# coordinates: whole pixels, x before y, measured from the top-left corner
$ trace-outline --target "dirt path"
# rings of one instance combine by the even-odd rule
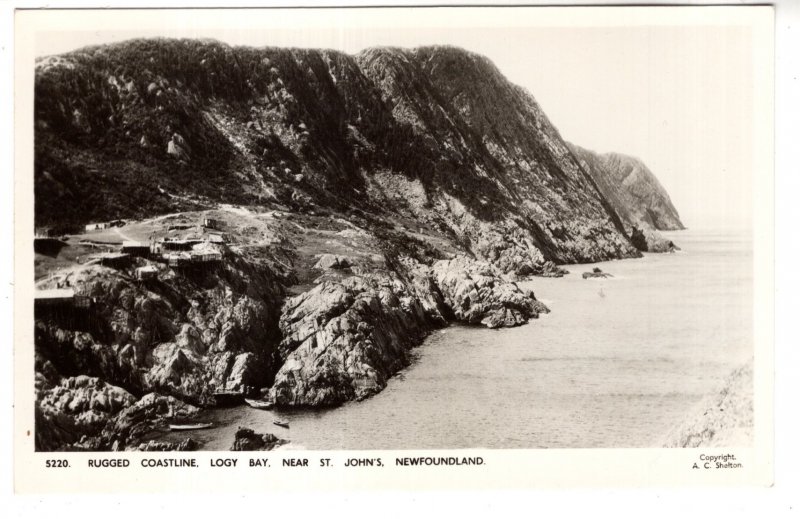
[[[124,241],[137,241],[130,237],[120,230],[120,228],[116,227],[115,226],[114,230],[119,237]]]

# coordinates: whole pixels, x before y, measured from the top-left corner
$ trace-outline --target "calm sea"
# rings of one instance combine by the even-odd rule
[[[553,311],[522,327],[499,330],[454,326],[435,332],[416,351],[416,361],[392,380],[383,392],[367,400],[324,411],[271,412],[242,407],[211,412],[219,427],[190,434],[212,450],[229,450],[238,425],[292,440],[285,448],[346,449],[659,447],[667,431],[683,419],[703,397],[718,390],[726,374],[752,356],[752,241],[747,233],[689,231],[664,233],[684,250],[674,254],[646,254],[644,258],[567,267],[572,273],[561,279],[537,279],[526,283]],[[613,278],[584,280],[581,274],[598,265]],[[291,429],[282,429],[271,424],[276,417],[289,420]],[[169,433],[164,440],[188,436]]]

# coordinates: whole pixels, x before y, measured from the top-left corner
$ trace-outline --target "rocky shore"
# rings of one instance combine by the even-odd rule
[[[514,283],[505,280],[501,273],[487,264],[462,258],[437,262],[429,269],[417,264],[411,277],[405,281],[398,275],[380,273],[348,277],[336,282],[326,281],[285,303],[280,322],[283,339],[279,347],[284,360],[269,394],[278,405],[324,406],[367,397],[383,389],[388,378],[408,364],[410,348],[419,344],[430,331],[446,323],[447,319],[494,328],[520,325],[548,310],[531,292],[524,292]]]
[[[38,307],[36,316],[37,442],[38,449],[115,450],[191,450],[198,445],[150,441],[149,435],[176,421],[193,419],[205,407],[215,404],[214,392],[265,395],[278,406],[332,406],[370,396],[384,388],[388,379],[411,362],[411,350],[435,329],[454,321],[493,328],[521,325],[549,310],[530,291],[522,291],[510,275],[487,263],[462,255],[440,261],[426,256],[424,262],[393,250],[379,256],[382,244],[363,231],[359,255],[310,257],[312,282],[307,290],[295,272],[287,276],[264,260],[272,254],[251,256],[237,231],[240,246],[223,247],[223,261],[211,268],[195,271],[175,271],[146,258],[124,268],[82,263],[43,280],[38,288],[67,287],[92,299],[91,307]],[[143,283],[130,277],[140,263],[152,264],[158,276]],[[298,295],[287,294],[291,287],[304,286]],[[338,239],[349,240],[352,234],[346,233]]]
[[[716,394],[705,399],[695,407],[686,420],[669,433],[664,443],[664,447],[681,447],[685,448],[708,447],[736,447],[753,445],[753,391],[753,360],[732,372],[725,381],[721,390]]]

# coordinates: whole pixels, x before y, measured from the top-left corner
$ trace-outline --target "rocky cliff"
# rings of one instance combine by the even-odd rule
[[[617,153],[599,154],[576,145],[569,144],[579,161],[596,183],[599,189],[615,210],[630,231],[629,235],[636,246],[642,251],[662,252],[670,249],[673,245],[656,231],[663,230],[681,230],[685,228],[680,220],[678,213],[672,203],[668,194],[655,176],[642,161],[636,158]]]
[[[36,315],[37,447],[44,450],[66,448],[165,448],[145,441],[148,431],[162,426],[176,408],[185,417],[212,403],[215,390],[266,394],[281,406],[324,406],[367,397],[385,387],[387,379],[410,362],[410,350],[432,330],[453,321],[495,328],[524,324],[548,309],[514,283],[520,276],[561,274],[558,264],[639,256],[615,205],[578,160],[528,92],[508,82],[488,59],[455,48],[371,49],[354,56],[326,50],[233,48],[213,41],[137,40],[38,60],[35,87],[35,223],[68,232],[60,252],[36,255],[37,288],[68,288],[91,305],[39,308]],[[148,243],[200,241],[218,260],[192,268],[153,249],[125,264],[112,264],[94,254],[132,240]],[[122,227],[83,232],[82,223],[123,218]]]
[[[523,275],[541,271],[544,264],[603,260],[637,255],[618,218],[529,93],[507,81],[488,59],[455,48],[370,49],[354,57],[333,51],[235,48],[208,41],[138,40],[40,60],[37,65],[35,103],[36,142],[35,175],[37,225],[81,223],[94,219],[139,217],[219,203],[271,204],[344,210],[358,208],[374,215],[398,214],[442,228],[469,253]]]

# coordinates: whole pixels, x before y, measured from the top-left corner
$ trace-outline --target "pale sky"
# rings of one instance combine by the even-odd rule
[[[85,45],[125,40],[134,37],[210,37],[233,45],[331,48],[353,53],[376,44],[409,47],[431,44],[452,44],[488,56],[511,81],[529,89],[564,139],[599,152],[615,151],[640,157],[666,188],[685,225],[692,228],[750,226],[752,216],[753,134],[755,78],[750,29],[743,26],[665,25],[541,27],[516,22],[517,27],[499,26],[495,22],[483,24],[478,16],[469,18],[473,26],[465,28],[446,20],[414,24],[412,29],[399,22],[378,27],[345,22],[332,16],[288,30],[280,19],[256,20],[249,16],[247,23],[197,23],[190,17],[166,23],[164,14],[133,31],[129,23],[118,30],[49,32],[36,38],[36,54],[40,56],[68,51]]]

